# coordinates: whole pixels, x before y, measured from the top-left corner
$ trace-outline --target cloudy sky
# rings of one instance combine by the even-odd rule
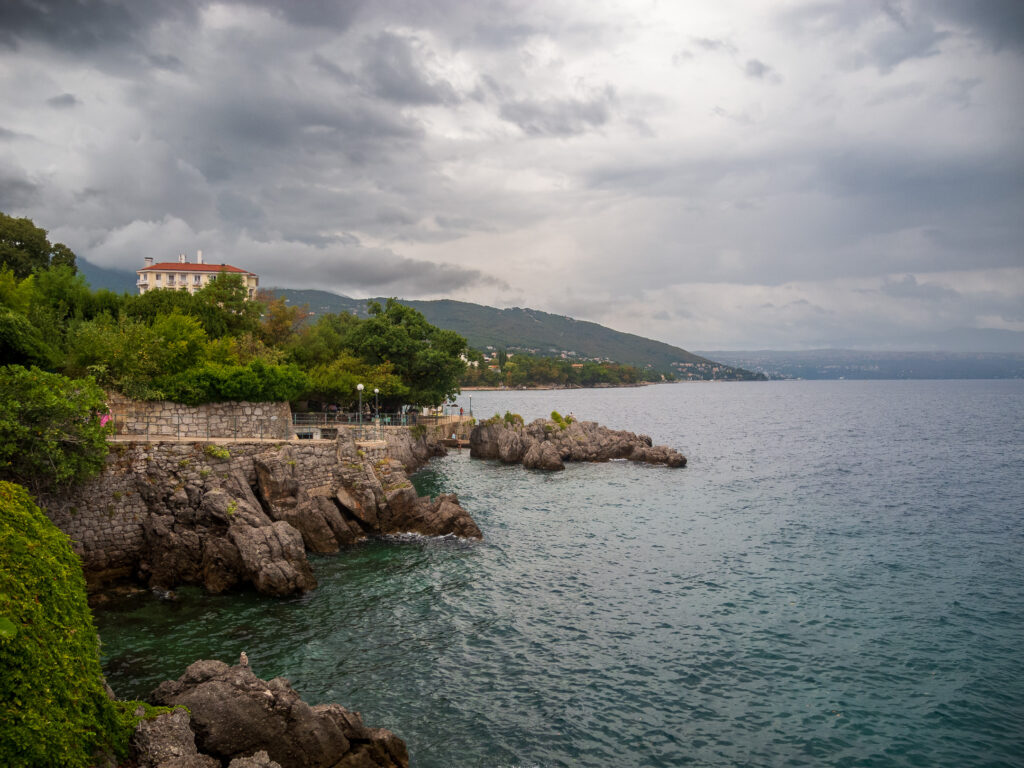
[[[135,270],[146,256],[172,260],[182,251],[254,270],[264,285],[327,289],[353,296],[447,297],[501,306],[526,306],[594,321],[696,350],[824,347],[911,348],[959,328],[1024,332],[1024,4],[1018,0],[773,0],[505,2],[501,0],[382,1],[2,0],[0,15],[0,211],[30,218],[96,265]]]

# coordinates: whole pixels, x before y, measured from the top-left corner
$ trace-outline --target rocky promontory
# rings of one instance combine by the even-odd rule
[[[213,594],[248,584],[263,594],[279,596],[301,593],[317,586],[306,552],[329,554],[368,538],[407,533],[480,539],[483,534],[455,496],[419,497],[406,474],[406,466],[414,467],[441,448],[425,440],[400,435],[387,443],[359,443],[344,433],[335,440],[188,442],[125,441],[112,444],[105,471],[67,496],[40,499],[49,517],[73,539],[92,592],[119,582],[139,582],[164,592],[186,584],[202,585]]]
[[[685,467],[687,460],[677,450],[664,446],[655,446],[650,437],[626,431],[609,429],[594,422],[559,419],[538,419],[528,424],[514,416],[504,419],[497,416],[476,426],[470,436],[470,453],[473,458],[497,459],[507,463],[521,463],[524,467],[548,470],[563,470],[565,462],[603,462],[618,459],[677,467]]]
[[[192,663],[178,680],[161,683],[149,697],[152,704],[175,707],[173,711],[139,724],[132,741],[135,763],[144,768],[272,768],[407,768],[410,759],[404,741],[388,730],[365,727],[360,715],[336,704],[309,706],[292,688],[288,680],[279,677],[266,682],[255,675],[243,653],[238,665],[232,666],[220,661],[204,660]]]

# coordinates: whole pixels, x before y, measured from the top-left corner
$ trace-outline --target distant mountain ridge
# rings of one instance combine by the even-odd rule
[[[911,352],[820,349],[803,351],[717,351],[704,353],[726,364],[762,373],[772,378],[820,380],[849,379],[871,380],[886,379],[991,379],[1024,378],[1024,354],[981,352]]]
[[[426,301],[399,299],[401,303],[417,310],[432,324],[455,331],[464,336],[471,347],[484,350],[489,348],[528,352],[548,356],[566,353],[568,357],[614,361],[640,367],[651,367],[659,371],[679,373],[686,365],[713,366],[714,362],[677,347],[633,334],[620,332],[595,323],[526,308],[501,309],[465,302],[449,300]],[[323,291],[270,288],[272,292],[287,299],[293,305],[308,305],[313,312],[352,312],[365,317],[367,301],[386,302],[385,298],[355,299]]]

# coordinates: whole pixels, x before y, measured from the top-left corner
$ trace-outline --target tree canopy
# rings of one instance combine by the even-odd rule
[[[0,364],[29,366],[82,379],[92,378],[100,385],[139,399],[169,399],[192,404],[225,400],[308,400],[350,407],[357,402],[356,384],[363,383],[368,393],[379,388],[381,406],[390,409],[404,405],[437,406],[456,393],[466,366],[460,357],[467,347],[462,336],[430,325],[420,313],[389,298],[385,306],[373,302],[368,319],[346,314],[311,315],[307,310],[262,292],[252,301],[239,275],[222,272],[196,293],[164,289],[133,295],[91,290],[81,275],[58,259],[26,261],[16,254],[0,268]],[[27,220],[10,220],[18,226],[20,248],[31,238],[34,250],[58,250],[45,242],[45,232]]]
[[[47,231],[38,227],[28,218],[14,218],[0,211],[0,266],[6,266],[18,277],[26,277],[36,271],[53,266],[66,266],[75,271],[76,255],[65,245],[61,243],[51,244],[47,237]]]

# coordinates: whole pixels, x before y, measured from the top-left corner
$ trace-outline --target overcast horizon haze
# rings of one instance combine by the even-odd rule
[[[0,212],[29,218],[97,267],[135,271],[146,256],[172,262],[180,252],[253,270],[265,286],[323,289],[355,297],[449,298],[501,307],[522,306],[587,320],[691,349],[936,349],[988,343],[1024,353],[1024,1],[898,0],[754,2],[365,2],[230,0],[36,2],[7,0],[0,7]]]

